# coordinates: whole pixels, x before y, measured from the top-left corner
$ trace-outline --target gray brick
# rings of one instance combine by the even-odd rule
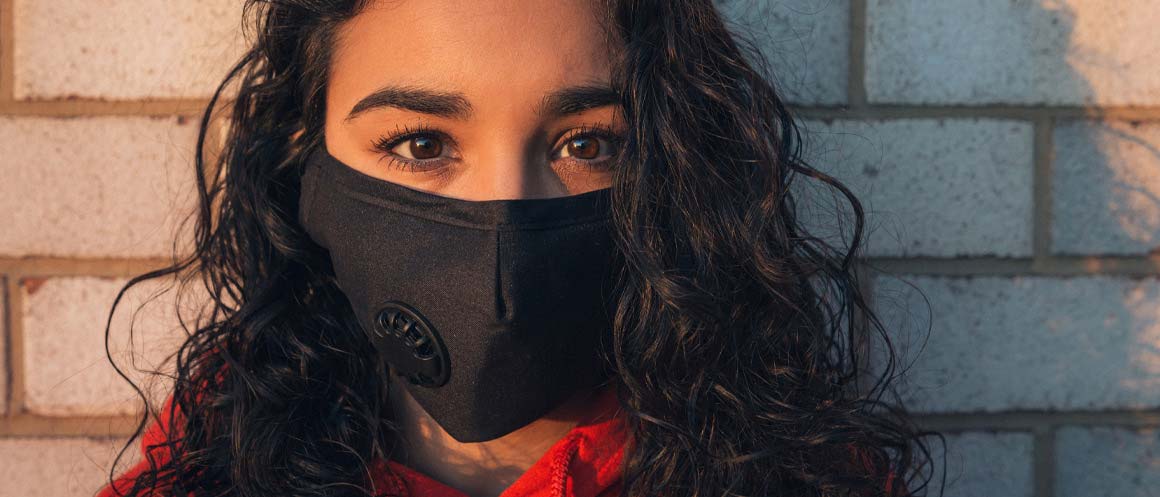
[[[142,404],[136,394],[109,364],[105,351],[104,330],[110,307],[124,280],[85,277],[26,280],[22,286],[24,303],[23,332],[25,375],[25,408],[33,413],[50,416],[107,415],[125,415],[139,412]],[[172,373],[172,363],[165,358],[176,350],[185,336],[175,317],[173,291],[161,294],[153,301],[149,298],[166,287],[162,282],[144,284],[129,292],[118,309],[111,330],[108,347],[119,368],[150,395],[150,401],[159,406],[171,385],[166,378],[149,375],[143,372],[155,369]],[[193,300],[183,301],[186,320],[190,322]]]
[[[874,279],[874,302],[901,356],[896,372],[907,366],[909,370],[897,386],[902,399],[917,412],[993,412],[1030,409],[1055,410],[1086,410],[1152,408],[1160,405],[1160,352],[1151,344],[1160,343],[1160,314],[1155,303],[1160,301],[1160,282],[1157,278],[1093,277],[941,277],[905,275],[903,280],[883,275]],[[872,360],[875,373],[881,372],[883,347],[879,345]],[[920,292],[904,284],[911,281],[930,300],[931,321]]]
[[[960,120],[909,119],[880,121],[803,121],[804,155],[810,165],[843,181],[859,198],[867,214],[868,243],[865,254],[873,256],[926,256],[945,257],[968,255],[1029,256],[1032,252],[1032,127],[1025,122],[987,119]],[[834,239],[833,193],[819,188],[819,182],[802,176],[795,181],[808,225]]]
[[[1136,430],[1107,427],[1097,427],[1070,426],[1061,428],[1056,434],[1056,488],[1058,497],[1137,497],[1154,496],[1160,486],[1160,430],[1153,428]]]
[[[716,0],[718,7],[735,32],[753,37],[769,65],[777,86],[782,89],[787,100],[795,103],[828,105],[845,103],[847,99],[849,28],[850,0]]]
[[[124,443],[120,440],[54,437],[20,437],[0,439],[0,497],[90,497],[106,484],[109,470]],[[118,474],[141,459],[139,446],[131,446],[116,466]]]
[[[1054,159],[1052,185],[1052,252],[1059,254],[1103,254],[1126,255],[1144,254],[1160,246],[1160,125],[1153,123],[1109,122],[1076,120],[1061,122],[1054,131]]]
[[[866,74],[865,84],[869,101],[879,103],[930,104],[984,104],[995,103],[1073,105],[1156,105],[1160,100],[1160,37],[1155,36],[1155,26],[1160,25],[1160,11],[1153,0],[1038,2],[971,0],[868,0],[867,9]]]
[[[191,210],[194,197],[193,150],[197,125],[191,120],[183,123],[174,118],[116,117],[70,118],[24,117],[0,117],[0,175],[5,181],[0,182],[0,226],[0,255],[19,256],[132,257],[162,257],[171,255],[176,225]]]
[[[946,484],[944,497],[976,497],[980,496],[1033,497],[1033,460],[1034,442],[1031,434],[1019,432],[967,432],[947,435],[947,446],[945,451],[937,439],[932,437],[925,440],[932,452],[935,467],[933,477],[928,484],[926,495],[936,496],[944,474],[942,466],[944,453],[946,457]]]
[[[241,3],[236,0],[219,0],[188,2],[149,2],[138,0],[109,0],[98,2],[86,0],[14,0],[14,62],[15,94],[18,99],[44,99],[79,97],[114,100],[125,99],[207,97],[241,53]]]

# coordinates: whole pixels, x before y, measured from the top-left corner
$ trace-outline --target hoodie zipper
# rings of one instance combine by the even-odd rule
[[[580,435],[576,434],[571,434],[564,442],[563,448],[555,456],[551,466],[551,479],[552,497],[566,497],[567,482],[571,462],[578,450]]]

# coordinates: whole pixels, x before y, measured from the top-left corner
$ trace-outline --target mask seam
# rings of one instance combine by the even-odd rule
[[[505,324],[509,322],[508,313],[507,297],[504,293],[503,267],[504,259],[504,238],[501,232],[497,231],[495,234],[495,254],[494,276],[495,284],[493,289],[494,295],[494,310],[497,317],[497,321]]]

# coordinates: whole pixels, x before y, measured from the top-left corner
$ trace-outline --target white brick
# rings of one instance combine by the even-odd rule
[[[903,276],[930,299],[931,322],[920,293],[892,276],[878,276],[874,281],[875,306],[901,355],[895,373],[905,366],[910,368],[898,385],[899,393],[913,410],[927,412],[992,412],[1023,409],[1082,410],[1152,408],[1160,405],[1160,330],[1160,280],[1105,277],[953,277]],[[875,348],[874,368],[882,367],[882,346]]]
[[[36,414],[53,416],[133,414],[141,410],[140,400],[132,389],[109,364],[105,351],[104,330],[110,306],[125,280],[78,277],[23,282],[24,320],[23,332],[25,375],[25,408]],[[152,405],[159,405],[172,386],[166,379],[141,372],[156,369],[172,374],[172,361],[167,361],[166,356],[176,351],[185,335],[174,315],[174,291],[169,291],[146,303],[150,296],[167,287],[160,282],[144,284],[129,292],[118,308],[109,338],[109,350],[116,363],[136,384],[151,395]],[[184,319],[191,323],[196,303],[192,299],[182,303]]]
[[[885,121],[803,121],[804,157],[810,165],[839,179],[858,196],[867,214],[868,243],[865,254],[873,256],[944,256],[971,255],[1027,256],[1031,254],[1033,132],[1026,122],[984,119],[974,120],[908,119]],[[795,179],[807,225],[824,233],[832,233],[835,219],[832,196],[838,193],[821,189],[819,181],[802,176]],[[852,226],[844,226],[845,233],[852,232]]]
[[[1056,435],[1056,492],[1059,497],[1088,497],[1101,496],[1136,497],[1155,496],[1160,484],[1160,431],[1154,428],[1134,430],[1106,427],[1091,427],[1072,426],[1061,428]]]
[[[1052,252],[1059,254],[1108,254],[1123,255],[1144,254],[1160,246],[1160,125],[1122,122],[1066,121],[1059,124],[1054,133],[1054,157],[1052,195]]]
[[[716,4],[733,31],[752,37],[768,62],[777,87],[782,90],[788,101],[805,104],[844,104],[847,100],[850,1],[845,0],[717,0]]]
[[[191,210],[194,197],[194,148],[196,133],[195,119],[182,122],[175,118],[117,117],[74,118],[0,117],[0,178],[0,227],[0,255],[18,256],[139,257],[171,255],[176,224]]]
[[[0,497],[90,497],[99,489],[107,484],[109,470],[112,466],[118,452],[125,443],[121,440],[50,437],[40,438],[20,437],[0,439],[0,493]],[[117,475],[142,459],[138,445],[131,445],[116,466]]]
[[[1018,432],[1012,433],[969,432],[947,435],[946,451],[937,438],[931,437],[924,440],[931,450],[934,461],[934,474],[927,487],[927,495],[938,495],[938,488],[944,474],[942,470],[943,456],[946,455],[946,485],[944,497],[973,497],[982,496],[1031,497],[1033,493],[1033,437],[1027,433]]]
[[[869,101],[877,103],[934,104],[977,104],[1000,103],[1068,105],[1155,105],[1160,103],[1160,37],[1156,37],[1155,26],[1160,25],[1160,10],[1154,0],[1123,0],[1111,3],[1103,0],[1015,1],[967,0],[869,0],[867,5],[866,88]]]
[[[46,99],[72,97],[119,99],[207,97],[240,55],[241,2],[233,0],[165,1],[151,0],[15,0],[14,59],[15,94],[18,99]]]

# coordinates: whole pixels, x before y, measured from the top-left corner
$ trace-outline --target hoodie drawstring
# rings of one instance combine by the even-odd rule
[[[556,454],[551,465],[551,477],[552,497],[569,497],[566,495],[568,472],[570,464],[577,451],[580,438],[579,434],[572,434],[565,441],[561,451]]]

